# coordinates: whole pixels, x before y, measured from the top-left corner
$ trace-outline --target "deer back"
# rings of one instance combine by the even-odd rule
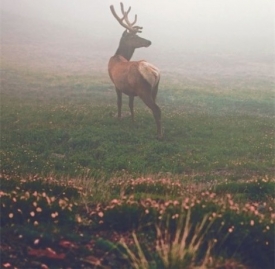
[[[159,82],[160,76],[159,70],[151,64],[145,61],[128,61],[119,55],[111,57],[109,64],[109,74],[112,81],[117,89],[126,94],[135,96],[139,95],[139,91],[145,88],[150,88],[155,87],[158,82]]]

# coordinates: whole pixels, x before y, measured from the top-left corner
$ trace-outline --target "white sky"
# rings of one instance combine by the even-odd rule
[[[263,45],[263,50],[272,50],[274,43],[275,0],[175,0],[171,1],[151,0],[128,0],[123,2],[126,7],[132,5],[131,15],[138,14],[138,25],[144,26],[143,36],[162,45],[177,46],[185,45],[198,46],[229,46],[229,43],[236,47],[255,46],[259,46]],[[103,35],[115,36],[120,35],[122,29],[112,16],[109,9],[110,4],[114,4],[119,13],[119,1],[115,0],[1,0],[1,10],[11,13],[26,17],[33,17],[45,20],[55,24],[65,25],[66,27],[84,31],[88,33],[95,33]]]

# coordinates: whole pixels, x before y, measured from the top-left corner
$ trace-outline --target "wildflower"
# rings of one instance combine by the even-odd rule
[[[251,220],[250,223],[251,226],[254,226],[254,220]]]
[[[59,201],[59,206],[63,209],[67,206],[67,202],[65,200],[61,199]]]
[[[103,217],[104,215],[104,213],[103,212],[99,212],[98,215],[99,217]]]
[[[54,212],[56,213],[52,213],[51,216],[52,218],[56,218],[58,216],[58,212]]]
[[[210,196],[210,198],[213,198],[217,195],[215,193],[211,193]]]
[[[13,218],[14,214],[13,216],[13,213],[10,213],[9,216],[9,218]]]
[[[34,221],[33,225],[34,224],[36,226],[39,224],[38,221]]]
[[[42,209],[39,207],[37,207],[36,210],[38,212],[42,212]]]
[[[35,239],[37,240],[34,240],[34,245],[37,245],[38,244],[40,240],[39,239]]]
[[[117,204],[118,202],[118,200],[116,199],[114,199],[110,202],[113,204]]]

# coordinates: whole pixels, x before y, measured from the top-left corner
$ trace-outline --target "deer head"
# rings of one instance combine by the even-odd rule
[[[126,29],[123,33],[121,38],[120,40],[119,47],[116,54],[117,54],[121,55],[129,61],[133,54],[135,49],[143,47],[148,47],[151,45],[151,41],[144,39],[137,35],[137,33],[141,33],[142,31],[142,27],[138,26],[134,26],[137,21],[137,15],[135,15],[135,18],[133,22],[129,21],[128,15],[131,9],[131,7],[130,6],[126,12],[124,9],[123,3],[120,3],[122,15],[121,19],[116,13],[113,5],[110,6],[111,11],[113,15],[119,23],[122,26]]]

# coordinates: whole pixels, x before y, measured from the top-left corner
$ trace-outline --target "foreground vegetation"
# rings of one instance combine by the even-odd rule
[[[140,101],[136,101],[136,121],[133,125],[127,114],[120,122],[116,118],[116,96],[108,78],[101,74],[77,75],[41,73],[4,66],[1,87],[1,213],[1,267],[6,268],[216,268],[274,268],[274,129],[273,83],[267,78],[216,78],[212,80],[182,79],[180,75],[168,74],[161,86],[158,98],[162,111],[165,136],[163,141],[156,140],[154,122],[151,114]],[[129,111],[125,101],[123,112]]]
[[[196,268],[267,268],[274,268],[274,222],[275,218],[274,201],[269,191],[275,187],[275,182],[267,179],[253,180],[241,183],[246,186],[245,191],[236,191],[236,183],[229,186],[224,194],[225,183],[221,183],[215,187],[217,191],[212,190],[196,191],[188,189],[186,184],[174,180],[145,178],[134,180],[91,181],[87,182],[62,180],[57,181],[52,178],[15,178],[1,175],[1,199],[2,267],[7,268],[93,268]],[[98,194],[105,200],[100,203],[96,202]],[[158,196],[166,199],[155,198]],[[258,200],[259,195],[263,198]]]

